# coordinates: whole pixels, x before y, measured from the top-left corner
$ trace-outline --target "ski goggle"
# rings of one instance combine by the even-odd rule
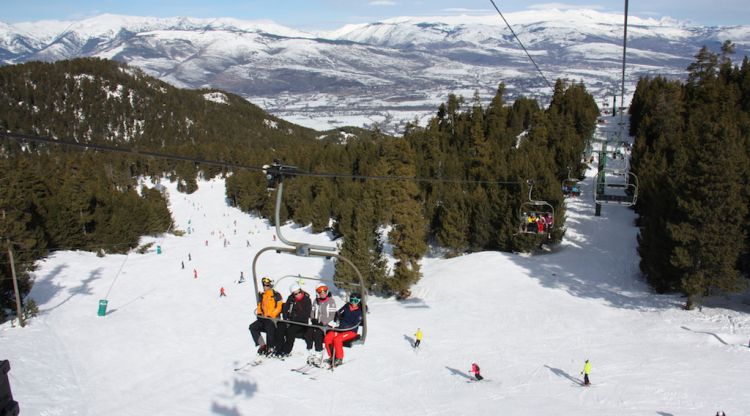
[[[361,299],[358,297],[350,297],[350,303],[355,304],[353,305],[358,305],[360,303]]]
[[[271,280],[267,278],[263,278],[262,281],[262,285],[265,286],[271,286],[272,284]]]
[[[328,292],[328,288],[325,286],[321,286],[317,288],[316,291],[319,294],[326,294]]]

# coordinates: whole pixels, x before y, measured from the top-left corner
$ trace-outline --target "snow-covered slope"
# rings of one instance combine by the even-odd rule
[[[408,301],[370,297],[368,343],[345,350],[345,365],[333,372],[321,370],[307,377],[289,370],[304,364],[304,342],[297,341],[292,358],[233,371],[253,358],[255,349],[248,333],[255,301],[251,282],[236,284],[241,271],[249,279],[252,258],[263,246],[278,245],[273,230],[263,221],[226,206],[223,180],[203,181],[193,195],[178,194],[175,184],[166,184],[177,229],[192,231],[179,238],[171,235],[143,239],[161,245],[162,253],[99,256],[82,252],[58,252],[39,264],[31,296],[39,305],[40,315],[24,328],[0,325],[1,357],[11,360],[10,383],[23,415],[185,415],[330,414],[395,415],[434,414],[571,415],[659,415],[706,416],[723,409],[728,415],[743,415],[750,409],[750,394],[743,386],[750,368],[750,316],[744,303],[714,300],[701,310],[683,311],[680,297],[653,295],[639,277],[633,211],[605,205],[602,216],[595,218],[588,178],[582,198],[568,201],[567,234],[562,244],[550,253],[532,256],[484,251],[451,259],[427,258],[422,261],[424,276]],[[259,272],[275,278],[295,274],[330,276],[333,268],[322,261],[271,254],[260,257]],[[284,226],[284,234],[288,239],[334,245],[326,234],[311,234],[307,228]],[[585,359],[592,360],[591,388],[579,387],[580,373]],[[479,364],[487,381],[470,384],[467,372],[472,361]],[[418,326],[425,334],[421,349],[415,353],[410,346]],[[96,316],[99,299],[109,300],[106,317]],[[219,298],[219,288],[225,287],[228,297]],[[277,287],[286,296],[288,283]]]
[[[266,21],[244,21],[233,19],[160,18],[103,15],[79,21],[49,21],[0,25],[0,63],[7,64],[38,60],[54,60],[90,56],[114,59],[133,64],[177,86],[193,88],[212,87],[238,93],[282,118],[321,130],[347,124],[362,126],[378,123],[385,131],[398,132],[405,122],[433,114],[450,91],[470,98],[476,90],[487,101],[503,81],[511,98],[521,94],[547,100],[551,92],[497,14],[479,16],[401,17],[368,24],[348,25],[331,32],[307,33]],[[619,93],[621,68],[623,16],[591,10],[562,10],[542,8],[532,11],[508,13],[506,17],[548,79],[565,78],[575,81],[583,80],[589,90],[599,98]],[[655,19],[630,16],[627,82],[629,96],[639,76],[660,74],[680,78],[698,50],[705,45],[716,50],[725,39],[736,41],[738,59],[750,53],[750,26],[720,27],[697,26],[667,18]]]

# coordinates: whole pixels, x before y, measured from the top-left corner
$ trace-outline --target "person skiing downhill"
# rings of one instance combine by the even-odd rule
[[[589,386],[590,384],[589,376],[591,369],[591,364],[588,359],[585,362],[583,370],[581,373],[584,377],[584,381],[583,385],[585,386]]]
[[[480,372],[480,368],[476,363],[472,363],[471,366],[471,370],[469,370],[469,373],[473,373],[476,380],[479,381],[483,380],[483,376],[481,376]]]
[[[415,334],[416,341],[415,342],[413,347],[415,348],[419,348],[420,345],[423,337],[423,333],[421,329],[422,328],[418,328]]]

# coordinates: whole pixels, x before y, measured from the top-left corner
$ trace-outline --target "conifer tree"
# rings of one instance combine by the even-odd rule
[[[391,230],[388,235],[389,241],[393,246],[393,254],[396,259],[396,263],[393,276],[388,283],[388,288],[393,292],[404,298],[409,296],[409,287],[420,279],[420,267],[418,262],[427,249],[426,241],[427,224],[422,212],[419,189],[416,183],[409,181],[389,181],[383,187],[387,199],[391,207]],[[382,153],[381,170],[385,169],[390,176],[411,177],[415,176],[414,155],[412,150],[404,139],[394,139],[383,143]]]
[[[436,228],[436,236],[438,244],[448,249],[451,257],[465,252],[469,247],[469,242],[468,238],[469,230],[469,210],[467,205],[464,201],[460,187],[455,185],[449,185],[439,206]]]

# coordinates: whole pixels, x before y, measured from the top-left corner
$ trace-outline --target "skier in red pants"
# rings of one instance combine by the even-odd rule
[[[337,330],[328,331],[325,336],[324,341],[325,347],[329,357],[335,358],[331,364],[336,365],[341,364],[344,356],[343,347],[343,343],[357,337],[358,328],[362,321],[362,308],[360,307],[361,297],[358,293],[352,293],[349,298],[349,301],[337,312],[334,320],[339,323]]]

